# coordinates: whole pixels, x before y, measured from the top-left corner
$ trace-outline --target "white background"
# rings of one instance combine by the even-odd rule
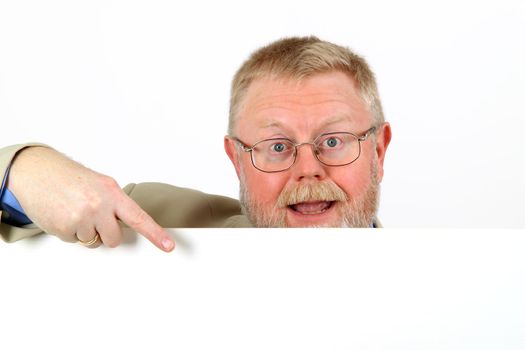
[[[524,227],[522,199],[525,195],[524,143],[522,136],[525,125],[525,4],[522,0],[480,1],[275,1],[100,1],[2,1],[0,5],[0,124],[2,145],[31,141],[48,143],[90,167],[113,176],[122,186],[129,182],[160,181],[236,197],[237,179],[222,148],[222,138],[226,130],[230,78],[238,67],[254,49],[283,36],[314,34],[324,39],[352,48],[366,57],[377,75],[386,115],[392,125],[393,139],[387,156],[380,219],[388,227]]]
[[[49,235],[9,245],[0,245],[1,282],[0,345],[1,349],[128,349],[341,350],[345,349],[382,350],[471,350],[523,350],[525,346],[525,279],[525,230],[393,230],[298,229],[224,230],[187,229],[171,231],[179,244],[173,253],[164,254],[142,239],[131,245],[112,250],[99,248],[93,251],[74,244],[66,244]]]

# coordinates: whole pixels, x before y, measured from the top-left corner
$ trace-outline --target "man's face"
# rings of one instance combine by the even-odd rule
[[[391,136],[389,124],[379,125],[376,135],[361,143],[361,154],[355,162],[344,166],[326,166],[316,159],[312,145],[302,145],[297,150],[297,159],[292,167],[282,172],[266,173],[257,169],[252,165],[249,152],[242,151],[232,139],[225,137],[225,148],[234,165],[241,184],[241,202],[246,213],[255,226],[266,227],[369,226],[377,209],[379,183],[382,179],[384,155]],[[240,107],[235,130],[236,136],[250,146],[261,140],[275,138],[288,138],[296,143],[311,142],[320,134],[334,132],[347,132],[360,135],[373,126],[371,115],[360,97],[353,79],[341,72],[329,72],[315,75],[299,82],[294,80],[265,78],[253,82],[249,87]]]

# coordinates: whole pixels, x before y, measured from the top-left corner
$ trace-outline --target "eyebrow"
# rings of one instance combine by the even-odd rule
[[[264,123],[262,126],[263,129],[271,128],[275,128],[288,129],[286,125],[286,124],[276,120],[271,120],[267,123]],[[350,119],[345,116],[336,116],[332,118],[331,118],[326,122],[321,125],[321,128],[323,128],[333,124],[336,124],[344,121],[348,119]]]

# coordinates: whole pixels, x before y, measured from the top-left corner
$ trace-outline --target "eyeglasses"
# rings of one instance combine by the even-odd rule
[[[287,138],[277,138],[267,139],[257,142],[253,146],[249,146],[238,138],[234,137],[232,138],[242,146],[243,151],[251,153],[251,160],[254,167],[260,171],[270,173],[284,171],[292,167],[296,160],[298,147],[305,145],[309,145],[313,146],[314,156],[323,164],[329,166],[342,166],[350,164],[356,161],[359,157],[361,153],[361,142],[366,141],[376,130],[375,126],[367,130],[360,136],[347,132],[334,132],[322,134],[315,138],[313,142],[295,143],[291,140]]]

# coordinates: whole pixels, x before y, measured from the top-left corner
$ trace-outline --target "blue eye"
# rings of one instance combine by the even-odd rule
[[[341,140],[335,137],[330,137],[324,141],[324,145],[325,145],[330,148],[333,148],[341,144]]]
[[[284,151],[286,147],[285,144],[281,143],[276,143],[271,146],[271,150],[279,153]]]

